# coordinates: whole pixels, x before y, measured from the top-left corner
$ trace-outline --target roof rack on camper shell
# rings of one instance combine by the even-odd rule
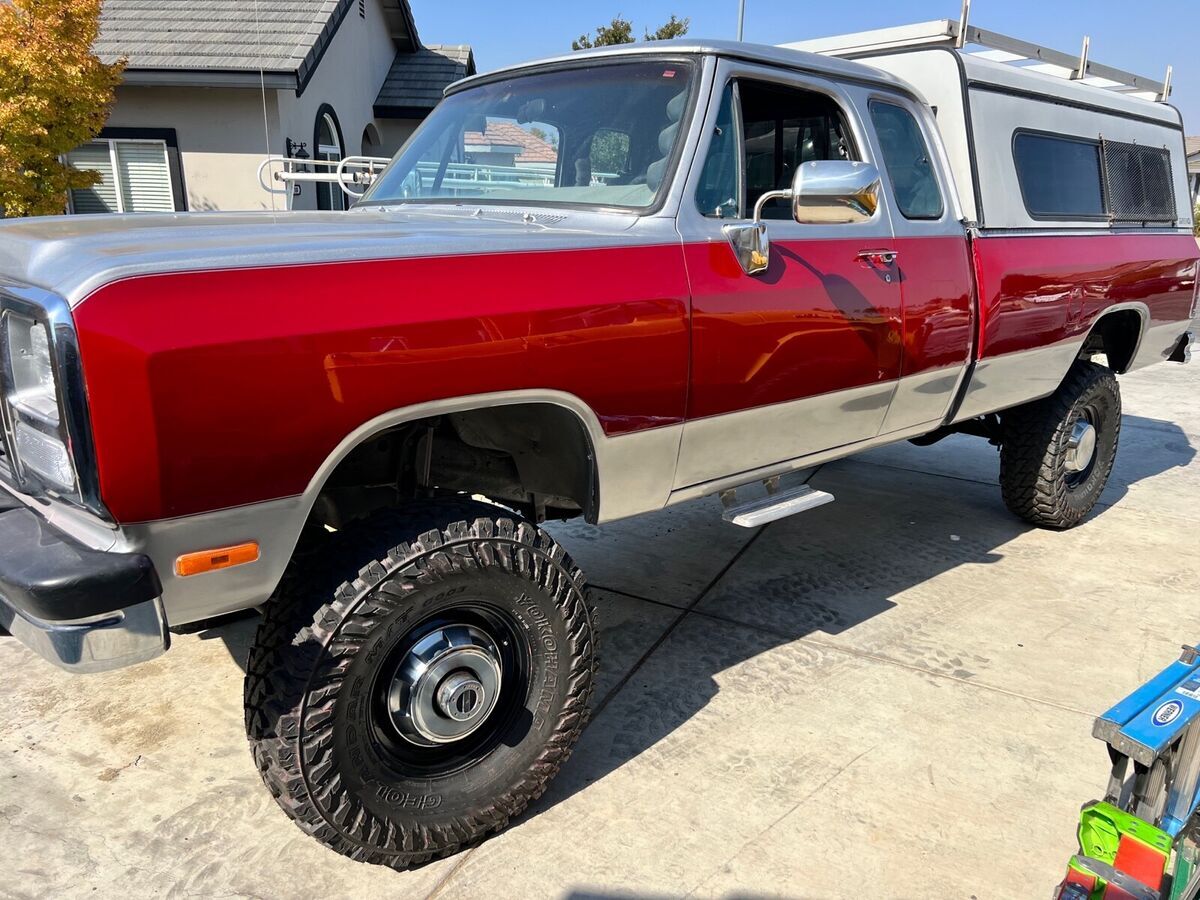
[[[965,52],[970,46],[983,48],[968,55],[1003,63],[1010,63],[1025,70],[1081,83],[1153,102],[1165,102],[1171,94],[1172,67],[1168,65],[1164,79],[1160,81],[1095,62],[1090,57],[1090,38],[1085,36],[1080,53],[1075,55],[988,30],[969,24],[970,0],[964,0],[960,21],[945,19],[847,34],[787,44],[791,48],[841,57],[868,56],[891,51],[940,48],[949,48]]]

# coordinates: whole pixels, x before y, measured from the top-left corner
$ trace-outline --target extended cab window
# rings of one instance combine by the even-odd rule
[[[798,164],[814,160],[858,159],[845,118],[837,103],[825,94],[742,78],[737,83],[735,92],[727,88],[702,176],[696,202],[704,215],[712,217],[747,217],[759,198],[768,191],[790,188]],[[787,202],[773,200],[764,207],[764,219],[789,219],[791,214]],[[734,134],[732,110],[735,95],[741,111],[741,135]],[[738,178],[743,179],[744,191],[738,191]],[[737,166],[729,165],[736,158]],[[736,146],[740,137],[740,151]]]
[[[944,211],[944,204],[925,140],[915,119],[907,110],[895,104],[873,100],[870,104],[871,114],[898,207],[904,217],[911,220],[940,220]]]

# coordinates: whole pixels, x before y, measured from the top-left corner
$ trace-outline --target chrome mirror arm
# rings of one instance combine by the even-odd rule
[[[762,212],[766,203],[776,199],[793,200],[794,193],[791,189],[766,192],[755,203],[752,222],[748,224],[732,224],[724,226],[722,230],[729,241],[744,272],[749,275],[757,275],[767,271],[770,263],[770,242],[766,223],[762,219]]]
[[[765,204],[774,200],[793,200],[796,192],[792,189],[784,189],[767,192],[761,195],[755,204],[753,212],[753,221],[755,225],[762,224],[762,212]]]

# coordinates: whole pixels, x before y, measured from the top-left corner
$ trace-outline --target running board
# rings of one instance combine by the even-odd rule
[[[788,490],[770,493],[770,485],[767,481],[768,496],[751,501],[738,504],[733,491],[724,492],[721,499],[726,506],[722,519],[742,527],[753,528],[799,513],[804,512],[834,501],[835,497],[830,493],[814,489],[807,484]]]

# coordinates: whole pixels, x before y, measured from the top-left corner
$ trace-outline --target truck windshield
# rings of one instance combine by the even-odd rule
[[[695,79],[692,63],[662,60],[613,63],[520,76],[463,90],[446,98],[426,120],[358,205],[442,202],[512,203],[647,209],[655,205],[674,169]]]

